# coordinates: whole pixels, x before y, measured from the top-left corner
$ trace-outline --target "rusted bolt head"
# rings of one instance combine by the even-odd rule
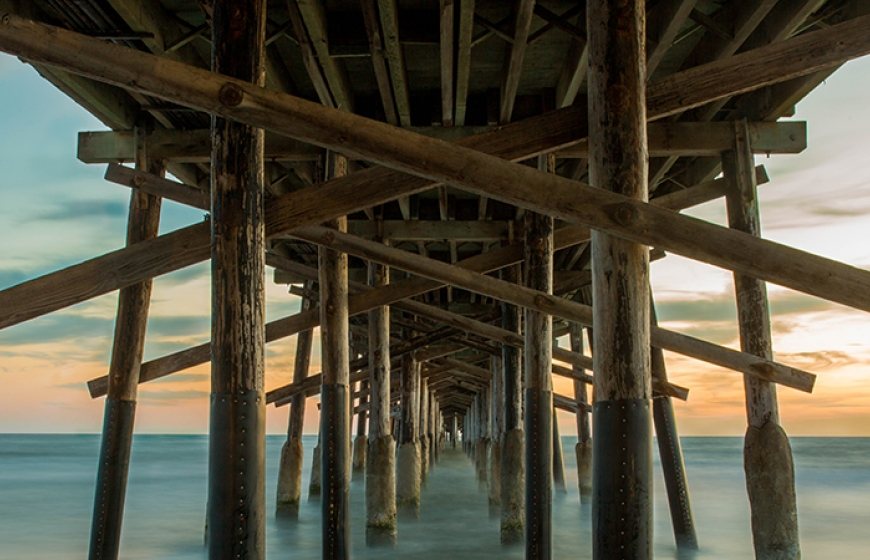
[[[140,188],[144,185],[145,181],[145,177],[141,175],[137,175],[133,177],[132,182],[134,187]]]
[[[231,83],[227,83],[222,86],[219,93],[219,100],[222,105],[228,107],[235,107],[242,103],[244,96],[243,91],[237,86]]]

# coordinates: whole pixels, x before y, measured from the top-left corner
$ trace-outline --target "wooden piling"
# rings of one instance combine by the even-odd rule
[[[212,122],[211,195],[212,285],[212,357],[208,500],[208,548],[210,558],[265,558],[264,522],[264,462],[265,440],[264,353],[264,276],[265,272],[263,130],[214,116]],[[212,30],[212,65],[213,71],[263,86],[266,0],[214,0],[213,5]],[[237,105],[242,99],[233,90],[227,89],[220,102],[227,106]]]
[[[104,420],[90,538],[89,559],[117,559],[119,554],[127,479],[132,442],[137,394],[152,284],[151,279],[120,289],[109,375],[108,393],[105,404]],[[162,199],[137,190],[131,193],[127,230],[127,245],[157,237]],[[163,163],[149,159],[144,140],[148,129],[144,126],[137,129],[136,168],[162,177]]]
[[[401,425],[397,461],[397,486],[396,495],[397,507],[400,514],[415,517],[419,515],[421,484],[420,448],[418,435],[419,425],[419,408],[417,401],[420,380],[418,363],[412,355],[403,356],[401,370]]]
[[[526,557],[546,560],[551,557],[552,456],[553,446],[552,438],[553,392],[551,376],[552,360],[552,316],[526,307],[524,315],[525,415],[525,461],[526,473],[525,514]],[[533,289],[552,294],[553,272],[553,218],[532,212],[526,212],[524,224],[526,269],[525,274],[525,285]]]
[[[778,560],[799,559],[801,555],[799,539],[792,453],[787,435],[780,425],[776,389],[772,383],[744,376],[748,424],[744,448],[744,465],[751,512],[753,542],[757,558]],[[755,176],[746,170],[753,162],[747,124],[745,120],[734,122],[735,138],[734,150],[722,154],[723,170],[730,183],[726,196],[729,226],[757,237],[761,236],[761,230]],[[765,281],[735,273],[734,280],[736,294],[741,348],[745,352],[768,358],[773,356],[768,301]]]
[[[649,305],[649,256],[647,247],[593,231],[592,238],[595,397],[594,414],[595,436],[593,446],[593,557],[597,559],[626,558],[652,558],[652,469],[650,399],[651,395]],[[596,187],[642,201],[647,200],[647,165],[645,81],[645,3],[641,0],[594,0],[588,3],[590,162],[591,181]],[[616,205],[610,209],[614,222],[631,223],[635,214],[626,207]]]
[[[587,394],[586,383],[575,379],[574,384],[575,399],[578,405],[578,410],[576,414],[578,440],[575,449],[578,477],[578,485],[581,503],[586,503],[591,500],[592,486],[592,453],[591,430],[589,419],[589,413],[587,407],[589,403]],[[576,323],[572,323],[569,328],[569,339],[571,352],[583,353],[583,327]],[[580,375],[585,374],[585,370],[579,366],[573,364],[572,368],[574,372]]]
[[[503,434],[501,454],[501,542],[506,545],[520,542],[524,535],[525,505],[524,495],[525,481],[523,415],[523,374],[521,350],[514,345],[502,344],[502,358],[501,362],[503,385]],[[507,303],[501,303],[502,328],[513,333],[520,333],[520,311],[518,307]],[[515,283],[519,281],[519,266],[511,266],[502,271],[502,278],[506,281]]]
[[[503,434],[503,418],[504,402],[503,379],[501,368],[501,356],[490,356],[491,385],[491,406],[490,410],[491,422],[490,448],[489,459],[489,511],[491,516],[500,516],[501,492],[501,446]]]
[[[303,438],[303,429],[306,400],[306,395],[300,392],[292,397],[289,414],[287,438],[282,448],[278,477],[276,505],[277,512],[283,516],[298,517],[302,486],[302,474],[304,463]],[[313,329],[302,331],[297,335],[293,379],[295,384],[302,381],[308,376],[313,339]],[[311,298],[303,297],[300,311],[309,310],[312,304]],[[307,282],[306,289],[313,289],[313,282]]]
[[[567,489],[565,479],[565,472],[562,442],[558,425],[558,415],[554,407],[552,414],[553,461],[553,483],[555,490],[561,493],[566,493]]]
[[[488,482],[489,458],[490,407],[490,390],[488,386],[486,389],[478,393],[477,408],[477,438],[475,444],[474,458],[478,482],[480,487],[486,489]]]
[[[396,515],[396,466],[395,457],[396,445],[392,433],[390,410],[390,338],[389,309],[386,305],[375,308],[368,313],[370,410],[369,447],[366,459],[366,527],[367,545],[389,544],[395,542],[397,532]],[[368,282],[373,288],[389,284],[389,268],[370,261],[368,265]]]
[[[676,423],[671,396],[660,394],[653,397],[653,417],[661,464],[665,482],[676,545],[681,550],[698,550],[698,544],[691,507],[689,490],[682,450]],[[653,379],[666,384],[668,380],[663,350],[654,346],[651,350],[651,372]],[[650,290],[651,316],[653,326],[657,321],[652,292]]]
[[[322,352],[321,415],[322,555],[324,559],[346,559],[350,553],[349,478],[351,470],[350,426],[349,363],[348,264],[346,254],[322,247],[318,249],[320,280],[321,346]],[[345,176],[347,172],[347,158],[330,151],[327,167],[330,178]],[[338,231],[346,231],[347,221],[343,216],[326,224]]]
[[[419,401],[420,405],[419,411],[420,425],[420,434],[419,438],[420,444],[420,470],[421,484],[425,482],[428,474],[429,462],[429,439],[428,435],[429,413],[429,400],[428,379],[422,378],[420,384],[420,397]]]
[[[368,394],[367,393],[368,383],[364,380],[359,383],[360,390],[359,405],[361,409],[357,416],[357,434],[353,442],[352,467],[353,477],[362,476],[365,470],[368,443],[366,434]]]
[[[317,442],[312,454],[311,468],[309,482],[309,501],[315,501],[320,499],[322,491],[322,448],[321,444],[322,438],[322,434],[319,426],[318,431]]]

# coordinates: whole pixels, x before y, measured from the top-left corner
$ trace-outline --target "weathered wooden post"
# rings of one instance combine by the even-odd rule
[[[402,417],[397,462],[397,485],[396,494],[397,506],[400,513],[415,517],[419,515],[421,484],[421,454],[418,434],[419,426],[419,407],[416,395],[419,394],[419,365],[411,353],[402,357],[401,378],[401,413]]]
[[[212,356],[208,504],[208,545],[210,558],[264,558],[264,462],[265,440],[264,355],[264,277],[265,271],[263,131],[233,121],[212,117],[211,193],[212,289]],[[266,0],[215,0],[213,4],[212,35],[212,67],[215,72],[263,85]],[[224,86],[219,99],[226,107],[241,104],[244,96],[237,87]]]
[[[501,369],[501,356],[490,356],[491,386],[491,405],[490,409],[491,423],[489,466],[489,507],[490,515],[500,516],[501,492],[501,441],[503,429],[503,418],[504,402],[503,379]]]
[[[595,388],[593,458],[593,556],[598,559],[652,557],[652,476],[650,394],[649,259],[647,247],[593,231],[592,241]],[[641,0],[593,0],[588,3],[587,24],[589,39],[589,126],[591,183],[597,187],[639,200],[647,200],[647,167],[645,77],[645,3]],[[609,210],[612,221],[628,225],[634,218],[633,208],[616,204]]]
[[[108,392],[106,397],[101,445],[90,539],[89,558],[94,559],[118,559],[133,432],[137,393],[152,285],[151,279],[120,290],[109,374]],[[127,230],[127,246],[157,236],[162,199],[137,190],[131,193]],[[136,133],[136,168],[157,175],[163,175],[163,163],[149,158],[145,142],[147,127],[138,127]]]
[[[322,448],[321,444],[322,438],[322,431],[319,425],[318,430],[317,442],[312,453],[311,470],[311,474],[309,480],[309,501],[320,500],[322,489],[322,471],[321,467],[322,461]]]
[[[552,439],[553,393],[551,376],[552,366],[552,319],[550,315],[526,308],[524,315],[525,413],[525,443],[526,489],[525,502],[526,520],[526,558],[545,559],[551,558],[551,528],[553,443]],[[525,215],[525,286],[548,293],[552,293],[553,275],[553,218],[529,211]],[[544,168],[549,169],[556,161],[549,156],[540,158]]]
[[[328,559],[346,559],[350,553],[349,503],[349,478],[351,470],[349,363],[348,268],[347,254],[322,247],[318,249],[319,262],[322,366],[321,411],[322,557]],[[330,151],[327,166],[329,178],[347,175],[347,158]],[[342,217],[327,224],[339,231],[346,231],[347,225],[346,218]]]
[[[303,442],[303,429],[306,399],[304,392],[294,395],[290,404],[287,439],[282,448],[278,477],[276,507],[279,514],[283,516],[298,517],[302,486],[302,475],[304,459]],[[299,333],[296,340],[296,351],[293,380],[295,384],[301,381],[308,376],[313,338],[313,330],[309,329]],[[309,310],[312,302],[310,298],[304,296],[300,310]],[[309,290],[314,288],[314,282],[307,282],[305,287]]]
[[[576,413],[578,441],[575,448],[578,476],[578,484],[581,503],[585,503],[590,500],[592,491],[592,453],[591,430],[589,419],[589,414],[585,407],[588,403],[586,384],[581,381],[574,381],[575,401],[581,406]],[[569,328],[570,349],[574,352],[583,353],[583,327],[576,323],[572,323]],[[584,374],[585,370],[574,364],[572,368],[576,374]]]
[[[372,545],[394,543],[397,535],[396,512],[396,468],[395,457],[396,445],[392,433],[390,410],[390,362],[389,343],[390,339],[389,308],[383,305],[368,312],[369,353],[370,420],[368,450],[366,461],[366,479],[367,543]],[[368,266],[368,281],[373,288],[389,284],[389,268],[370,262]]]
[[[366,454],[368,445],[366,433],[367,417],[367,412],[361,409],[357,416],[357,434],[353,444],[353,455],[352,468],[355,477],[363,474],[365,470],[366,460]],[[368,384],[365,380],[359,383],[360,390],[359,405],[362,407],[368,403],[368,396],[367,394]]]
[[[555,407],[552,412],[553,438],[553,478],[554,488],[561,493],[567,493],[565,478],[565,473],[562,442],[558,425],[558,417]]]
[[[669,504],[676,545],[679,549],[698,550],[698,543],[691,508],[688,484],[680,441],[677,430],[672,400],[670,396],[660,394],[653,397],[653,414],[656,436]],[[668,381],[666,365],[663,352],[660,348],[651,347],[651,375],[659,382],[665,385]],[[651,313],[652,325],[657,324],[653,295],[650,290]]]
[[[438,403],[438,398],[435,392],[431,391],[429,400],[430,406],[429,440],[430,444],[429,462],[431,469],[437,461],[440,452],[441,440],[441,418],[440,407]]]
[[[478,435],[475,447],[475,461],[477,477],[481,488],[485,488],[488,482],[490,430],[490,396],[491,388],[487,387],[478,394],[477,408],[478,416]]]
[[[457,446],[457,441],[459,437],[459,424],[458,417],[455,413],[451,418],[450,426],[451,442],[451,446],[454,450]]]
[[[524,461],[523,404],[523,362],[521,350],[512,345],[502,344],[502,367],[504,412],[503,423],[503,435],[501,453],[501,540],[503,544],[517,543],[523,538],[525,514],[524,509],[525,468]],[[502,327],[511,332],[520,333],[520,311],[517,306],[501,303]],[[519,279],[519,266],[512,266],[502,271],[502,279],[516,283]]]
[[[799,539],[792,453],[787,435],[780,425],[775,384],[744,375],[748,424],[744,449],[744,464],[751,511],[753,541],[757,558],[768,559],[797,559],[801,556]],[[734,123],[735,139],[734,150],[722,153],[723,170],[729,181],[729,189],[726,194],[729,226],[756,236],[761,236],[761,229],[752,154],[747,123],[743,120]],[[766,283],[758,279],[734,273],[741,347],[744,351],[770,360],[773,356]]]
[[[421,378],[420,387],[420,406],[419,410],[420,424],[420,470],[421,484],[425,481],[428,473],[429,463],[429,439],[428,435],[429,417],[429,401],[428,378]]]

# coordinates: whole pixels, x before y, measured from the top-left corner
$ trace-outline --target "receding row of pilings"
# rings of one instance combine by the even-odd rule
[[[208,544],[210,558],[264,558],[264,298],[263,133],[259,129],[214,117],[211,197],[212,297],[212,386],[209,435]],[[666,378],[660,351],[650,351],[649,249],[599,232],[592,232],[593,295],[594,438],[589,428],[586,388],[577,385],[579,479],[581,498],[591,498],[595,558],[651,558],[652,425],[656,424],[678,545],[695,545],[684,471],[670,401],[651,392],[651,378]],[[550,558],[551,504],[557,455],[551,374],[551,315],[535,310],[503,306],[503,328],[524,334],[524,351],[503,345],[501,357],[490,362],[494,382],[482,385],[462,418],[464,442],[491,483],[489,499],[501,507],[503,539],[508,542],[524,538],[528,558]],[[594,185],[639,200],[647,199],[645,120],[644,1],[601,0],[588,3],[590,170]],[[394,536],[397,509],[418,510],[421,479],[442,438],[438,392],[433,400],[413,354],[401,359],[400,426],[394,431],[391,415],[389,336],[386,307],[369,312],[368,431],[366,461],[367,527]],[[321,489],[324,558],[349,557],[348,490],[352,468],[347,259],[331,249],[320,249],[319,291],[322,345],[321,426],[310,491]],[[120,296],[91,536],[91,558],[117,558],[139,370],[150,289],[148,282],[125,288]],[[759,558],[799,558],[792,454],[780,423],[773,384],[746,378],[748,420],[745,459],[755,550]],[[265,32],[265,0],[213,1],[213,70],[262,85]],[[753,235],[760,233],[752,159],[746,122],[737,122],[734,149],[723,155],[730,226]],[[553,220],[529,211],[525,215],[525,268],[502,270],[502,276],[542,292],[552,292]],[[771,353],[765,284],[738,274],[735,278],[742,350],[768,359]],[[286,446],[282,453],[281,508],[298,502],[302,456],[299,448],[304,401],[293,402]],[[131,204],[128,243],[155,237],[160,199],[135,191]],[[613,220],[624,225],[638,219],[633,205],[611,207]],[[236,88],[221,89],[221,103],[229,107],[243,102]],[[332,154],[328,167],[333,177],[346,172],[346,161]],[[159,166],[137,149],[137,166],[159,174]],[[372,264],[371,286],[386,284],[387,271]],[[297,355],[297,380],[307,373],[309,356]],[[454,444],[460,431],[455,410],[447,430]],[[581,350],[582,338],[577,328],[571,331],[571,349]],[[538,166],[552,172],[552,158],[542,157]],[[310,354],[310,331],[298,344]],[[343,219],[328,224],[341,231]]]

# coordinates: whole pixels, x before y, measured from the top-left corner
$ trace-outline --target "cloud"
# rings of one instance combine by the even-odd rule
[[[157,390],[151,389],[140,393],[139,400],[150,404],[161,405],[167,405],[176,403],[180,401],[184,401],[200,399],[208,399],[210,392],[205,390],[191,390],[171,391]]]
[[[862,361],[845,352],[834,350],[822,350],[824,351],[801,352],[777,352],[775,356],[777,360],[808,371],[819,371],[829,369],[838,368],[847,365],[861,363]]]
[[[44,344],[62,341],[68,342],[86,340],[93,342],[97,340],[101,341],[113,335],[114,319],[77,314],[65,313],[54,313],[35,320],[20,324],[0,332],[0,347],[27,344]]]
[[[107,218],[111,219],[126,218],[129,206],[119,201],[90,199],[91,200],[72,200],[36,215],[33,219],[41,221],[57,221]]]
[[[208,337],[210,326],[210,318],[206,315],[181,315],[177,316],[153,316],[149,318],[148,329],[149,336],[162,337],[184,337],[196,335]]]
[[[29,279],[32,276],[21,270],[8,268],[0,269],[0,289],[4,289],[21,283]]]

